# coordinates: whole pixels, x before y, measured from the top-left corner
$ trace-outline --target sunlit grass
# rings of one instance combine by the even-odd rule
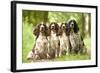
[[[67,55],[54,59],[57,61],[65,61],[78,60],[86,60],[91,58],[86,54],[80,54],[74,55],[76,54],[70,54],[72,55]]]
[[[32,49],[34,45],[35,41],[35,36],[33,34],[33,29],[32,25],[23,24],[23,38],[22,36],[23,40],[22,47],[23,45],[22,50],[22,61],[23,63],[27,63],[30,61],[27,60],[27,56],[28,54]],[[78,60],[85,60],[90,59],[90,58],[88,54],[80,54],[76,55],[72,54],[71,55],[59,57],[60,58],[55,58],[54,61],[65,61]],[[85,38],[84,40],[86,47],[90,49],[91,47],[91,41],[90,37]]]

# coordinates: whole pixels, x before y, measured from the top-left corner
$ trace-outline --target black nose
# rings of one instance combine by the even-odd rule
[[[71,25],[74,26],[74,24]]]
[[[70,26],[70,27],[74,27],[74,26],[73,22]]]

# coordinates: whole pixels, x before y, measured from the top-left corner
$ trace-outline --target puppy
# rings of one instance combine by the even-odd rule
[[[60,44],[59,38],[58,35],[59,25],[57,23],[53,22],[49,25],[49,35],[48,39],[49,43],[49,54],[51,58],[54,58],[59,56]]]
[[[35,60],[40,59],[47,59],[48,48],[48,44],[47,33],[47,26],[45,24],[41,23],[37,25],[33,32],[33,33],[36,37],[36,41],[33,49],[32,50],[30,57],[34,58]],[[31,57],[31,55],[32,55],[32,56]],[[33,57],[33,55],[34,55],[34,56]]]
[[[69,55],[70,49],[69,39],[68,32],[66,29],[68,29],[66,27],[67,23],[62,23],[59,30],[59,34],[60,46],[60,54],[59,52],[60,56],[65,54],[68,55]]]

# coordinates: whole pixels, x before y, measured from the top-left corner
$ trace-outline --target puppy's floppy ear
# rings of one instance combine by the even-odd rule
[[[56,31],[58,34],[59,27],[60,26],[56,23],[55,24],[54,22]]]
[[[59,27],[58,34],[58,35],[62,35],[62,31],[61,27]]]
[[[51,24],[52,26],[53,22],[51,22],[48,28],[49,28],[50,31],[51,29]]]
[[[51,22],[47,28],[48,29],[47,33],[48,31],[48,36],[50,36],[51,32],[51,27],[52,23]]]
[[[48,36],[49,35],[48,32],[48,28],[46,24],[44,24],[45,30],[45,35]]]
[[[68,24],[70,23],[66,24],[66,30],[68,36],[70,33],[71,28],[70,30],[70,24]]]
[[[59,25],[58,35],[62,35],[62,25],[65,23],[61,23],[60,27]]]
[[[40,24],[36,25],[36,26],[33,31],[33,34],[36,36],[40,35],[39,34],[39,28]]]
[[[64,23],[66,28],[66,29],[65,32],[66,30],[66,35],[69,35],[70,29],[68,23]]]
[[[74,19],[74,31],[76,34],[79,30],[79,28],[77,23]]]
[[[59,25],[57,23],[53,23],[55,24],[56,35],[59,36]]]

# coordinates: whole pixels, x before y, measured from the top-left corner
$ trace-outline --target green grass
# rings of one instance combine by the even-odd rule
[[[68,55],[64,56],[54,59],[57,61],[65,61],[78,60],[86,60],[91,58],[86,54],[82,54],[74,55],[76,54],[72,54],[70,55],[66,56]]]
[[[30,51],[31,51],[33,47],[35,42],[35,38],[36,38],[33,34],[33,29],[32,25],[27,25],[27,23],[25,24],[23,24],[23,42],[22,47],[23,45],[22,50],[22,61],[23,63],[27,63],[30,61],[27,60],[27,56]],[[53,60],[58,61],[65,61],[78,60],[85,60],[90,59],[89,55],[85,54],[80,54],[76,55],[72,54],[71,55],[59,57],[60,58],[56,58]],[[91,45],[91,39],[88,37],[84,39],[85,44],[87,48],[92,48],[90,47]]]

